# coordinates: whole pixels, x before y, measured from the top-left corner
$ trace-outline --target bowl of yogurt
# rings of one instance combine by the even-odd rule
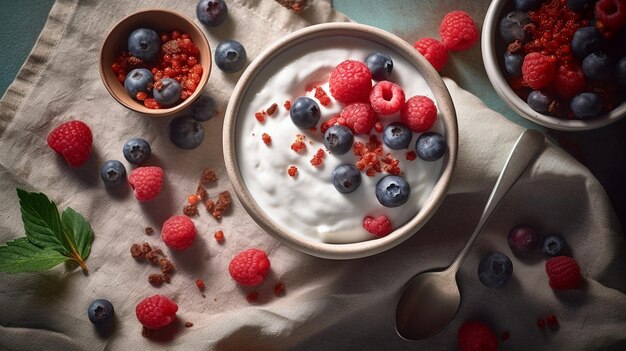
[[[419,52],[402,39],[381,29],[354,23],[327,23],[312,26],[293,32],[272,45],[255,58],[238,81],[225,113],[223,136],[224,156],[228,175],[238,198],[251,217],[267,232],[288,246],[314,256],[332,259],[350,259],[370,256],[392,248],[415,234],[437,210],[448,190],[455,166],[458,144],[458,132],[455,110],[448,91],[439,75]],[[378,117],[378,124],[368,133],[353,135],[353,145],[348,152],[341,154],[331,152],[324,141],[326,131],[341,115],[347,104],[334,99],[329,83],[333,69],[346,60],[365,62],[368,55],[381,52],[392,60],[391,74],[385,79],[400,86],[408,99],[414,96],[423,96],[435,103],[437,115],[429,131],[413,132],[408,148],[392,149],[383,142],[384,127],[400,120],[400,112]],[[409,191],[400,205],[383,205],[376,192],[383,178],[392,179],[391,175],[401,177]],[[415,143],[425,133],[437,133],[446,152],[436,160],[426,160],[416,156]],[[312,126],[296,125],[291,109],[296,100],[303,97],[315,101],[320,119]],[[344,165],[359,166],[360,182],[356,190],[341,192],[333,182],[335,169]],[[363,157],[358,151],[375,149],[379,156],[377,167],[362,167]],[[374,235],[371,227],[380,228],[379,223],[365,225],[366,221],[383,219],[392,229],[382,235]],[[378,82],[372,78],[372,86]]]

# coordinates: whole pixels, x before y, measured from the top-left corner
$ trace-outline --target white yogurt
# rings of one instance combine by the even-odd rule
[[[244,98],[237,118],[236,133],[237,161],[246,186],[258,205],[276,223],[294,233],[299,234],[311,240],[329,243],[351,243],[377,238],[365,230],[362,225],[364,217],[386,215],[394,228],[401,226],[417,214],[430,194],[442,170],[443,160],[428,162],[420,160],[406,161],[406,152],[414,150],[415,141],[420,134],[413,133],[413,139],[408,150],[392,150],[384,146],[384,154],[390,153],[400,161],[399,167],[411,188],[411,195],[407,202],[399,207],[387,208],[380,204],[375,195],[376,183],[388,173],[377,173],[373,178],[362,173],[362,183],[356,191],[346,194],[339,193],[332,184],[331,174],[336,166],[347,163],[355,164],[357,158],[352,151],[340,156],[327,153],[322,165],[317,167],[311,165],[310,161],[319,148],[324,149],[323,136],[319,129],[322,122],[342,111],[343,104],[332,99],[327,81],[333,68],[346,59],[364,60],[370,52],[383,52],[392,58],[394,66],[390,81],[400,84],[407,98],[417,95],[425,95],[437,103],[427,83],[414,66],[402,57],[386,47],[369,41],[348,37],[334,37],[314,40],[299,44],[287,50],[263,68],[249,88]],[[316,131],[301,130],[292,123],[289,113],[282,105],[287,100],[293,102],[296,98],[305,94],[318,102],[321,110],[321,118]],[[333,102],[325,108],[313,96],[314,90],[306,93],[306,89],[320,84]],[[264,124],[255,120],[255,113],[267,109],[273,102],[280,106],[272,116],[266,116]],[[296,134],[305,135],[306,151],[297,153],[290,148],[296,138]],[[441,115],[437,119],[431,131],[435,131],[445,136]],[[381,117],[381,121],[386,125],[399,119],[397,115]],[[297,177],[291,178],[286,171],[292,165],[298,168]],[[270,135],[272,140],[270,145],[266,145],[261,138],[263,133]],[[370,136],[356,135],[355,141],[367,142]],[[373,134],[382,142],[382,136],[373,130]]]

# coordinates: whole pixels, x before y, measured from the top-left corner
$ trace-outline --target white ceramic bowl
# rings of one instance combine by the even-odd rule
[[[626,115],[626,101],[609,113],[587,120],[573,120],[561,119],[539,113],[531,109],[526,102],[522,99],[512,90],[503,74],[503,57],[506,47],[499,34],[499,23],[501,18],[514,9],[514,0],[493,0],[490,5],[486,14],[482,31],[481,46],[483,61],[489,80],[498,94],[516,113],[529,120],[543,126],[551,129],[567,131],[576,131],[589,130],[605,126],[618,120]]]
[[[225,115],[223,134],[224,155],[227,172],[237,196],[252,218],[265,230],[283,243],[303,252],[319,257],[335,259],[350,259],[368,256],[387,250],[401,243],[419,230],[436,211],[446,194],[451,181],[457,156],[458,136],[456,116],[450,95],[440,76],[422,56],[410,45],[403,40],[385,31],[373,27],[351,23],[328,23],[305,28],[290,34],[273,44],[258,56],[243,73],[230,99]],[[324,39],[338,36],[364,39],[385,47],[407,60],[425,79],[436,100],[447,141],[447,152],[443,160],[439,177],[421,209],[405,223],[385,237],[352,243],[340,244],[324,243],[290,231],[280,225],[268,215],[251,194],[242,175],[238,161],[237,153],[246,152],[237,142],[238,128],[245,118],[255,118],[241,112],[246,108],[242,106],[249,88],[266,83],[259,72],[288,49],[302,43],[317,40],[323,45]],[[275,135],[276,131],[269,131],[273,140],[280,138],[293,138],[293,135]]]

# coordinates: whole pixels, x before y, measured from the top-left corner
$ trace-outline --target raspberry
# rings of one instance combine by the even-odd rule
[[[559,66],[553,81],[553,86],[557,94],[561,97],[566,99],[570,99],[582,92],[586,86],[586,79],[581,67],[577,65],[573,68],[569,68],[565,66]]]
[[[262,283],[269,272],[270,268],[270,262],[265,252],[259,249],[254,248],[238,253],[231,261],[229,265],[229,272],[232,278],[239,284],[247,286],[256,286]]]
[[[329,82],[330,92],[333,97],[337,100],[344,103],[349,103],[358,101],[363,102],[367,101],[372,87],[372,79],[371,72],[364,62],[353,60],[345,60],[335,67],[331,73]]]
[[[456,51],[460,51],[468,49],[479,39],[479,33],[474,22],[468,13],[458,10],[457,11],[453,11],[445,15],[440,25],[439,32],[443,43],[449,50]]]
[[[437,117],[437,109],[433,101],[429,98],[425,96],[416,95],[407,100],[401,111],[401,121],[407,125],[413,132],[423,132],[429,130],[433,125]]]
[[[457,340],[461,351],[496,351],[498,344],[497,336],[495,334],[487,325],[479,321],[471,320],[462,324],[458,331]]]
[[[89,157],[92,147],[93,138],[92,133],[88,125],[81,121],[73,120],[60,125],[50,132],[47,138],[47,142],[49,147],[61,155],[71,167],[77,167],[85,163]]]
[[[383,237],[389,234],[393,229],[391,224],[388,218],[384,215],[376,218],[370,216],[366,216],[363,221],[363,227],[370,233],[378,237]]]
[[[600,22],[610,28],[615,29],[619,29],[626,24],[626,3],[622,0],[599,0],[595,5],[595,18]]]
[[[368,103],[361,103],[357,102],[347,106],[342,110],[337,122],[338,124],[346,126],[350,128],[354,134],[365,134],[369,133],[376,123],[376,113]]]
[[[533,52],[524,56],[524,60],[522,66],[522,76],[527,85],[532,88],[538,90],[550,84],[554,78],[556,73],[556,56],[546,56],[537,52]]]
[[[170,299],[162,295],[157,294],[147,298],[138,303],[136,307],[136,314],[137,318],[142,325],[149,329],[159,329],[168,325],[176,319],[176,314],[178,307],[176,303]]]
[[[139,201],[149,201],[157,197],[162,188],[163,182],[163,171],[160,167],[154,166],[150,166],[146,167],[139,167],[133,170],[128,177],[128,181],[130,185],[134,190],[135,196]]]
[[[162,228],[162,238],[165,244],[169,247],[176,250],[182,250],[186,249],[192,245],[196,236],[196,229],[194,223],[189,217],[181,215],[171,217],[164,222]]]
[[[398,112],[403,106],[405,102],[405,94],[401,87],[394,83],[387,81],[382,81],[376,84],[375,84],[370,93],[369,99],[371,106],[375,112],[384,115],[389,115]]]
[[[546,263],[545,268],[549,279],[549,283],[552,289],[558,290],[573,289],[578,287],[581,279],[580,268],[575,260],[566,256],[551,257]]]
[[[422,54],[435,69],[436,71],[440,71],[447,63],[448,59],[448,53],[447,49],[444,44],[435,39],[431,38],[422,38],[415,42],[413,46]]]

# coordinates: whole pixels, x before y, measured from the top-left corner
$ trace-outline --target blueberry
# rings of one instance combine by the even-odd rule
[[[400,122],[394,122],[385,127],[383,134],[383,142],[391,149],[395,150],[399,150],[408,148],[411,142],[412,138],[412,131],[404,124]]]
[[[537,232],[532,228],[524,226],[517,226],[511,230],[508,236],[508,243],[511,249],[516,256],[522,257],[526,256],[536,249],[539,243],[539,236]]]
[[[402,176],[388,175],[384,177],[377,183],[375,193],[378,200],[384,207],[396,207],[405,203],[409,198],[411,190],[410,186],[406,180]]]
[[[589,26],[580,28],[575,32],[572,38],[571,45],[571,49],[574,54],[579,57],[583,58],[593,52],[600,50],[602,45],[602,34],[594,27]]]
[[[559,235],[549,235],[544,238],[542,246],[542,252],[546,255],[554,257],[562,255],[565,250],[567,245],[564,239]]]
[[[511,77],[522,77],[522,72],[523,56],[519,54],[514,54],[508,51],[506,51],[504,55],[504,59],[505,67],[507,71]]]
[[[208,121],[215,116],[218,112],[217,104],[216,100],[212,97],[208,95],[202,95],[192,104],[192,112],[191,117],[197,121],[202,122]]]
[[[245,48],[238,42],[234,40],[227,40],[218,44],[218,45],[215,51],[215,62],[219,69],[228,73],[233,73],[241,70],[245,66],[247,58]]]
[[[88,310],[88,317],[91,322],[96,325],[101,325],[106,324],[113,320],[115,311],[113,306],[109,300],[103,299],[96,299],[89,305]]]
[[[573,113],[580,119],[587,119],[595,117],[601,113],[602,107],[602,102],[600,98],[596,93],[592,93],[586,92],[578,95],[573,98],[570,103],[570,107]]]
[[[204,137],[204,131],[202,126],[198,121],[186,116],[178,116],[171,121],[169,127],[169,139],[178,147],[184,149],[193,149],[200,145]]]
[[[607,80],[613,76],[613,66],[612,62],[608,56],[604,52],[598,51],[586,56],[582,63],[582,69],[586,77],[592,80]]]
[[[593,0],[567,0],[567,6],[571,9],[575,11],[581,11],[585,9],[586,6],[587,8],[592,1]]]
[[[161,48],[161,43],[159,35],[153,30],[143,28],[133,30],[128,39],[128,51],[134,56],[145,61],[149,61],[156,58]]]
[[[543,0],[515,0],[515,6],[518,11],[523,11],[525,12],[539,8]]]
[[[180,99],[182,88],[180,84],[175,79],[169,78],[164,78],[155,84],[153,91],[153,96],[156,101],[160,104],[165,106],[169,106],[177,103]]]
[[[527,13],[518,11],[512,11],[505,16],[500,22],[499,32],[506,43],[510,43],[516,40],[520,40],[523,44],[531,39],[531,35],[523,29],[524,27],[531,22],[531,20]]]
[[[539,113],[548,114],[550,109],[550,105],[554,102],[553,98],[547,95],[540,91],[536,90],[530,93],[527,99],[527,102],[530,108]]]
[[[444,137],[440,134],[435,132],[428,132],[420,135],[417,139],[415,146],[415,150],[417,154],[422,160],[431,162],[439,159],[445,154],[446,148],[446,141]]]
[[[104,163],[101,168],[100,173],[102,179],[106,186],[117,186],[121,184],[125,180],[126,176],[126,170],[124,166],[120,161],[114,160],[109,160]]]
[[[365,61],[367,66],[371,72],[373,79],[379,81],[388,80],[391,75],[393,68],[393,61],[388,55],[380,53],[373,53],[368,55]]]
[[[332,173],[332,180],[333,184],[337,191],[341,193],[350,193],[356,190],[360,186],[361,182],[361,173],[354,165],[350,164],[343,164],[335,168]]]
[[[202,24],[213,27],[219,26],[221,24],[225,21],[228,12],[226,3],[222,0],[200,0],[196,7],[196,14],[198,19]]]
[[[615,73],[617,82],[621,85],[625,85],[626,87],[626,57],[623,57],[617,64],[615,68]]]
[[[315,126],[319,120],[321,114],[320,109],[317,103],[313,99],[306,97],[302,96],[295,99],[292,104],[290,111],[290,116],[293,123],[298,127],[302,129],[307,129],[311,128]]]
[[[497,252],[490,252],[481,259],[478,266],[478,276],[482,284],[489,288],[499,288],[505,285],[513,274],[513,266],[511,260],[505,254],[495,251]]]
[[[139,68],[133,70],[127,74],[124,82],[124,86],[129,95],[133,98],[136,98],[138,92],[143,92],[147,93],[151,90],[154,81],[153,74],[148,70],[143,68]]]
[[[338,125],[334,125],[326,130],[323,140],[324,144],[328,150],[332,153],[336,155],[342,155],[347,153],[351,148],[353,144],[354,137],[352,131],[348,128],[344,126]]]
[[[141,138],[134,138],[129,140],[124,144],[123,148],[123,152],[124,156],[129,163],[137,165],[144,163],[151,155],[151,148],[148,142]]]

